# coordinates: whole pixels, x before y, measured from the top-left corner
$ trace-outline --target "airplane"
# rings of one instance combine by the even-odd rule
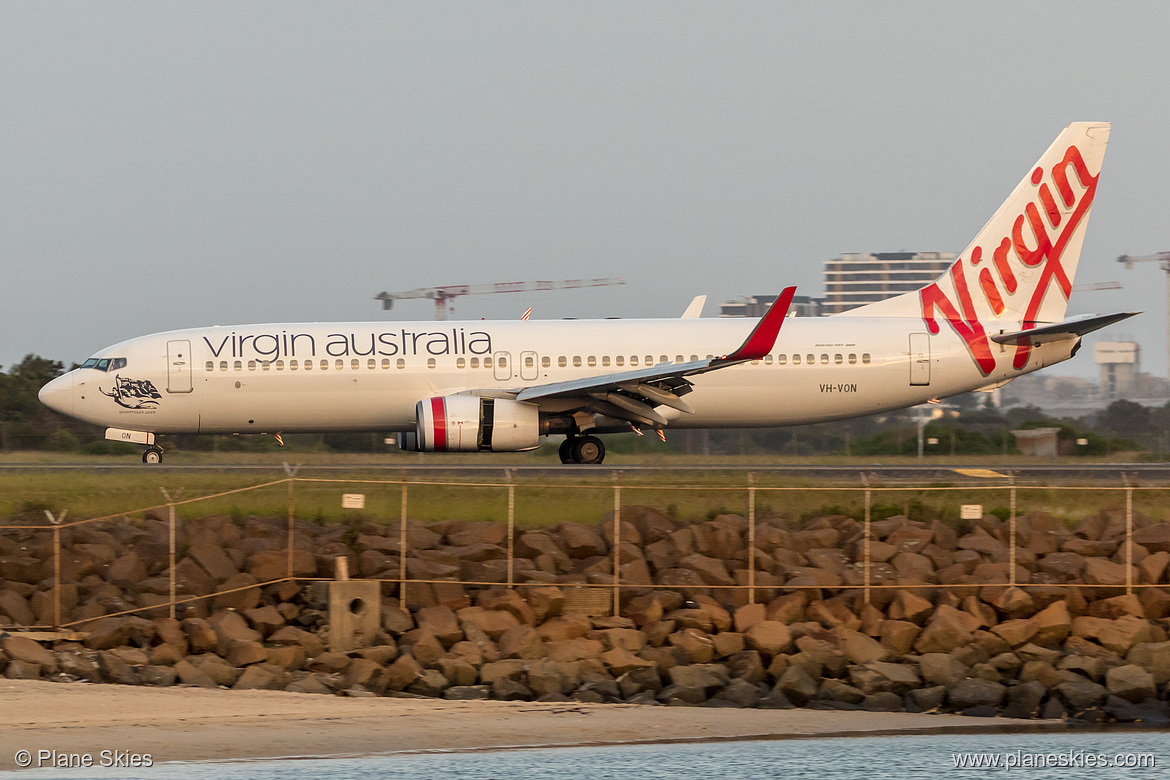
[[[107,427],[106,439],[144,444],[143,463],[160,463],[159,435],[360,431],[397,432],[401,449],[422,452],[516,452],[536,449],[544,436],[564,435],[559,455],[564,464],[602,464],[605,454],[603,434],[666,429],[783,426],[828,421],[888,411],[974,390],[987,390],[1076,355],[1084,335],[1137,313],[1064,317],[1110,131],[1109,122],[1078,122],[1067,126],[945,273],[923,288],[827,317],[788,317],[795,287],[786,288],[760,320],[700,319],[698,298],[679,319],[268,324],[177,330],[135,338],[110,346],[41,388],[40,401],[60,413]]]

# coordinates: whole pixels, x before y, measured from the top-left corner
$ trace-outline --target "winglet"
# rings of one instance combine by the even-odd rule
[[[722,357],[720,361],[744,361],[760,359],[770,352],[774,345],[791,304],[796,288],[792,286],[784,289],[755,327],[743,344],[734,352]]]
[[[699,318],[707,297],[706,295],[701,295],[694,298],[680,317],[684,319],[695,318]]]

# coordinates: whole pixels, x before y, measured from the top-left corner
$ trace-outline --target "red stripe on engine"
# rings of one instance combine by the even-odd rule
[[[445,412],[445,404],[442,397],[431,398],[431,409],[433,420],[432,424],[434,449],[436,451],[447,451],[447,438]]]

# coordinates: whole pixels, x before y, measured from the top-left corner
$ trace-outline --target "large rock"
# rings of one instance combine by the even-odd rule
[[[1157,685],[1166,685],[1170,680],[1170,641],[1154,643],[1143,643],[1135,645],[1126,656],[1126,660],[1147,670],[1152,674]]]
[[[972,631],[977,627],[970,624],[976,620],[971,615],[944,604],[938,607],[930,621],[915,643],[915,650],[920,653],[942,652],[947,653],[972,641],[973,637]]]
[[[955,657],[946,653],[925,653],[918,658],[919,671],[923,679],[933,684],[945,686],[951,688],[970,675],[970,669]]]
[[[1083,678],[1078,680],[1064,682],[1055,687],[1055,691],[1070,712],[1075,713],[1081,712],[1092,707],[1100,706],[1105,700],[1107,692],[1104,686]]]
[[[1109,693],[1131,702],[1136,703],[1149,699],[1154,699],[1157,695],[1157,689],[1153,673],[1137,665],[1130,664],[1118,667],[1107,670],[1105,677],[1105,685]]]
[[[853,685],[868,695],[881,692],[892,692],[900,696],[921,685],[922,680],[910,665],[877,661],[849,667],[850,681]]]
[[[744,632],[747,648],[758,651],[762,655],[769,658],[779,653],[788,652],[792,646],[792,637],[790,629],[783,623],[771,620],[767,620],[758,623]]]
[[[1007,688],[1000,683],[980,678],[966,678],[948,689],[948,701],[951,708],[957,710],[962,710],[981,705],[989,705],[997,707],[1006,699]]]
[[[1035,633],[1031,640],[1034,644],[1044,647],[1054,647],[1068,637],[1071,631],[1072,621],[1066,601],[1056,601],[1043,609],[1031,618]]]
[[[838,645],[849,661],[855,664],[864,664],[876,661],[883,661],[891,655],[888,649],[876,640],[857,631],[842,627],[837,627],[832,632],[838,641]]]

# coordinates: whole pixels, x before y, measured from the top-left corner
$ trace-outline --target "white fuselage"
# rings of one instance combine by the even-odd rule
[[[528,387],[725,354],[744,340],[756,321],[744,319],[675,319],[657,320],[415,322],[411,323],[277,324],[180,330],[131,339],[104,350],[94,358],[126,361],[74,370],[46,385],[41,398],[56,410],[108,427],[156,433],[250,433],[413,430],[419,400],[468,391],[507,393]],[[932,336],[920,318],[788,318],[767,358],[692,377],[694,391],[684,396],[694,414],[659,406],[671,428],[776,426],[820,422],[900,408],[994,384],[1069,358],[1079,340],[1073,338],[1033,348],[1025,366],[1016,370],[1006,355],[1015,349],[994,344],[997,369],[983,376],[962,339],[946,326]],[[542,414],[561,412],[552,398],[541,403]],[[1001,332],[1016,330],[1020,323],[996,322]]]

